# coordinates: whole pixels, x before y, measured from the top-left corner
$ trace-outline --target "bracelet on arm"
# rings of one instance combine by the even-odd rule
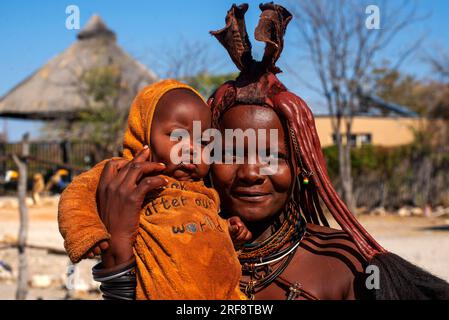
[[[108,269],[103,268],[101,261],[92,268],[93,279],[98,282],[101,282],[100,289],[103,294],[103,298],[106,300],[135,300],[136,284],[135,268],[136,264],[134,257],[132,260]]]

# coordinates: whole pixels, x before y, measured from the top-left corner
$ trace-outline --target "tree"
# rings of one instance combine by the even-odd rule
[[[303,80],[302,76],[298,75],[299,79],[304,83],[324,97],[332,123],[333,131],[338,149],[339,169],[344,200],[352,212],[355,212],[356,203],[353,194],[353,188],[350,152],[351,148],[350,139],[352,132],[353,117],[357,114],[361,94],[365,91],[364,84],[368,83],[379,57],[401,31],[419,19],[416,15],[414,6],[405,1],[395,8],[387,7],[392,2],[382,1],[378,7],[382,8],[380,16],[380,29],[372,28],[369,24],[371,16],[365,15],[365,9],[374,7],[354,0],[335,0],[331,1],[319,0],[299,0],[292,2],[292,10],[295,17],[297,36],[296,41],[298,48],[304,52],[308,63],[310,62],[314,72],[318,79],[319,85],[313,86]],[[405,49],[397,60],[394,70],[420,45],[420,40]]]
[[[449,53],[442,52],[438,55],[434,55],[428,58],[429,63],[433,70],[436,74],[444,83],[444,87],[440,89],[440,94],[432,112],[432,116],[441,118],[449,120]]]
[[[224,64],[223,59],[217,57],[212,53],[210,45],[196,41],[191,41],[181,38],[176,43],[176,47],[167,47],[164,53],[154,59],[150,59],[151,65],[155,66],[162,78],[173,78],[185,83],[195,88],[206,99],[210,96],[217,87],[225,81],[236,78],[238,73],[222,72]]]
[[[127,86],[122,82],[122,71],[120,65],[116,64],[107,65],[89,68],[77,75],[71,85],[77,92],[82,101],[84,107],[78,114],[76,120],[71,122],[64,121],[50,123],[43,129],[51,135],[55,133],[61,138],[68,141],[77,140],[90,141],[96,145],[95,156],[98,161],[118,154],[122,144],[122,138],[127,120],[129,105],[121,105],[120,95],[126,94],[128,96],[132,97],[136,95],[139,88]],[[140,85],[140,80],[135,82]]]
[[[373,70],[373,85],[376,95],[387,101],[403,105],[418,113],[422,118],[428,120],[423,123],[421,130],[415,130],[415,143],[420,143],[425,147],[430,147],[436,150],[441,146],[447,146],[449,139],[447,120],[449,120],[449,84],[434,80],[419,80],[413,76],[403,74],[396,70],[391,69],[387,66]],[[434,68],[436,74],[440,75],[439,79],[444,79],[444,71],[440,74],[438,70],[445,65],[441,61],[440,64]]]
[[[28,293],[28,279],[29,275],[27,254],[26,249],[28,234],[28,227],[29,223],[28,210],[26,203],[27,183],[27,158],[29,155],[29,135],[27,132],[23,137],[21,147],[22,149],[20,157],[15,154],[13,155],[13,159],[19,171],[19,179],[17,189],[19,208],[19,214],[20,220],[17,246],[18,250],[18,274],[16,296],[16,300],[25,300]]]
[[[238,74],[236,73],[212,74],[206,73],[201,73],[194,76],[184,78],[180,79],[194,88],[206,99],[211,96],[217,87],[222,84],[226,81],[235,79]]]
[[[104,153],[116,156],[122,145],[122,138],[127,119],[129,107],[119,106],[119,96],[122,82],[120,68],[114,64],[109,66],[93,68],[84,73],[81,78],[83,94],[85,97],[86,109],[80,113],[80,119],[76,124],[80,130],[89,136],[89,140],[100,146]]]
[[[376,95],[386,101],[395,103],[406,107],[423,117],[427,117],[432,111],[443,85],[439,82],[418,80],[415,76],[404,74],[397,70],[391,68],[387,65],[374,69],[372,76],[373,86]]]
[[[434,54],[430,56],[429,55],[428,61],[432,68],[441,78],[442,79],[448,83],[449,83],[449,53],[444,52],[439,54]]]

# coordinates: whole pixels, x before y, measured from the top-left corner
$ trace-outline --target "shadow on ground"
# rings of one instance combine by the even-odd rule
[[[444,231],[448,232],[449,230],[449,225],[444,225],[432,226],[419,228],[416,230],[425,231]]]

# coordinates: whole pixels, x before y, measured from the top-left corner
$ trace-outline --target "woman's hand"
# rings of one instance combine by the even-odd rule
[[[135,241],[138,229],[139,221],[139,214],[146,195],[154,191],[162,189],[168,182],[164,177],[157,176],[165,169],[165,165],[160,163],[154,163],[147,161],[150,154],[148,147],[144,147],[132,161],[122,160],[112,160],[105,166],[101,175],[97,191],[97,206],[101,219],[111,236],[108,247],[104,244],[100,243],[95,247],[88,254],[94,255],[102,251],[102,261],[105,268],[110,268],[130,260],[133,256],[133,252],[132,247]]]

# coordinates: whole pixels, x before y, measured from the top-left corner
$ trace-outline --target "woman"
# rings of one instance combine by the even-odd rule
[[[219,87],[208,102],[212,109],[215,126],[220,129],[278,129],[278,169],[273,175],[260,175],[263,163],[213,164],[211,171],[211,183],[219,192],[224,216],[231,214],[239,216],[253,235],[253,241],[243,246],[238,252],[242,268],[241,290],[251,299],[412,299],[449,298],[448,284],[383,249],[357,221],[337,194],[329,179],[311,111],[303,100],[288,91],[274,75],[281,71],[274,65],[282,52],[284,32],[291,17],[289,12],[277,4],[260,5],[262,15],[255,33],[256,39],[267,43],[263,60],[259,62],[253,60],[244,21],[247,5],[233,6],[226,17],[226,28],[212,33],[222,43],[241,72],[238,78]],[[108,247],[102,242],[94,252],[99,254],[102,248],[102,268],[94,271],[98,279],[111,279],[132,288],[133,281],[131,260],[134,229],[144,197],[134,193],[140,184],[131,176],[121,176],[117,174],[125,165],[155,176],[145,180],[156,188],[162,183],[147,161],[148,151],[144,150],[129,163],[111,161],[104,169],[97,193],[97,206],[103,221],[112,236]],[[380,282],[379,287],[372,290],[367,286],[365,270],[368,265],[376,265]],[[320,198],[342,229],[330,229],[321,206]],[[266,149],[271,145],[268,139],[267,146],[257,146]]]

